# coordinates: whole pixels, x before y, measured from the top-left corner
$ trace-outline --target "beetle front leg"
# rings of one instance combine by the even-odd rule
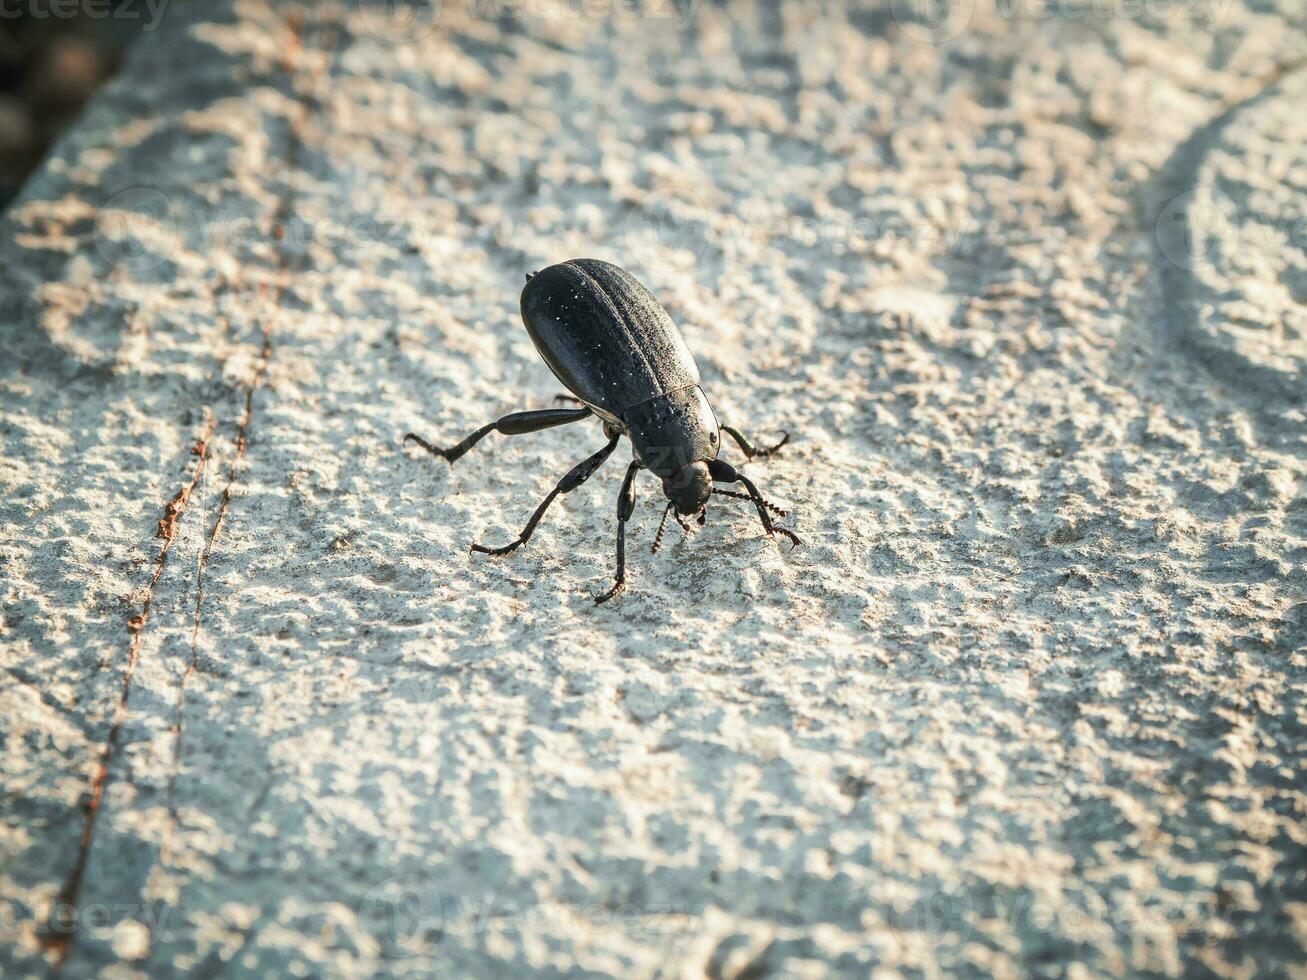
[[[766,448],[759,448],[755,446],[737,430],[730,426],[720,425],[720,430],[730,436],[744,453],[747,459],[765,458],[773,454],[785,445],[790,440],[790,434],[787,430],[782,432],[782,437],[778,443]]]
[[[489,433],[496,432],[507,435],[525,434],[584,419],[592,414],[592,410],[587,407],[578,409],[547,409],[514,413],[503,417],[475,431],[461,442],[449,449],[440,449],[411,431],[403,439],[404,445],[411,439],[432,454],[445,459],[452,464]]]
[[[473,543],[470,550],[494,556],[502,556],[527,543],[547,509],[556,497],[574,490],[588,479],[603,463],[615,448],[620,436],[613,433],[607,445],[590,457],[573,467],[547,496],[534,513],[519,537],[508,545],[498,548],[489,548]]]
[[[769,504],[762,496],[755,484],[729,464],[717,458],[708,462],[709,472],[714,481],[731,483],[738,482],[744,486],[750,499],[754,504],[764,529],[769,536],[779,533],[790,539],[795,546],[802,544],[801,540],[791,531],[772,522],[768,512]]]
[[[615,583],[610,590],[594,597],[594,601],[598,604],[608,601],[624,589],[625,583],[625,552],[624,541],[626,524],[634,510],[634,476],[641,467],[639,462],[633,460],[628,467],[619,494],[617,510],[618,521],[617,538],[617,566]]]

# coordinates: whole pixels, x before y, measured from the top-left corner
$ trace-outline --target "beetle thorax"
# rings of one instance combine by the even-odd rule
[[[624,419],[637,459],[652,472],[666,480],[675,476],[692,463],[715,459],[718,452],[718,426],[710,406],[699,385],[658,396],[627,410]]]

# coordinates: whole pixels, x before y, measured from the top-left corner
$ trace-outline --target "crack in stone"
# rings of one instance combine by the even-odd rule
[[[211,418],[201,439],[192,451],[201,459],[190,480],[166,505],[156,533],[164,541],[141,613],[127,621],[132,636],[122,692],[95,778],[77,860],[43,932],[42,942],[55,959],[52,975],[58,978],[75,944],[77,916],[72,914],[67,927],[61,929],[55,918],[70,908],[76,911],[80,889],[94,841],[95,829],[130,696],[132,679],[139,657],[141,637],[148,619],[155,588],[163,573],[181,515],[205,469],[209,442],[217,423]],[[254,414],[254,397],[265,381],[273,353],[272,334],[289,279],[290,265],[285,248],[278,247],[272,301],[274,309],[263,325],[259,363],[246,389],[243,415],[237,427],[236,447],[216,517],[199,558],[191,659],[179,682],[173,765],[167,792],[167,806],[176,827],[175,787],[180,765],[186,682],[197,666],[199,633],[202,627],[203,570],[226,517],[241,462],[245,455]],[[282,59],[283,70],[294,79],[300,72],[303,61],[304,10],[296,8],[287,15],[289,41]],[[304,127],[310,115],[311,92],[299,88],[299,117],[291,128],[292,136],[285,155],[286,173],[291,176],[297,168],[304,137]],[[284,230],[294,207],[294,190],[288,185],[273,216],[273,236],[279,246],[285,242]],[[321,69],[311,71],[311,80],[317,80]]]
[[[189,481],[181,487],[165,506],[163,518],[159,521],[157,535],[163,540],[140,612],[127,621],[127,627],[131,637],[121,692],[92,783],[91,796],[86,805],[87,814],[74,867],[60,894],[42,936],[43,943],[55,956],[56,974],[70,953],[76,934],[76,916],[72,917],[70,926],[61,927],[57,920],[66,908],[76,909],[82,881],[88,861],[103,797],[109,781],[111,765],[118,751],[121,728],[125,719],[144,628],[148,622],[156,588],[164,573],[175,537],[176,526],[206,466],[209,442],[216,424],[210,419],[203,434],[190,452],[199,459]]]

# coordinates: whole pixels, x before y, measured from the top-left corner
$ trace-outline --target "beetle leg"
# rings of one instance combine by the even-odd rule
[[[568,402],[580,405],[584,405],[584,402],[580,399],[570,395],[564,394],[559,394],[554,396],[553,400],[557,403],[563,403]]]
[[[711,492],[715,494],[732,497],[738,499],[751,500],[748,494],[716,487],[712,487]],[[764,498],[763,501],[764,506],[776,516],[785,517],[789,516],[789,511],[779,507]]]
[[[519,537],[508,545],[498,548],[489,548],[473,543],[470,550],[494,556],[502,556],[527,543],[547,509],[556,497],[574,490],[588,479],[603,463],[616,447],[619,436],[612,436],[604,447],[590,457],[573,467],[547,496],[534,513]]]
[[[744,453],[747,459],[765,458],[775,453],[789,441],[790,435],[788,431],[783,431],[781,440],[771,447],[759,448],[755,446],[737,430],[730,426],[720,425],[720,430],[730,436]]]
[[[617,510],[618,521],[617,538],[617,566],[615,582],[612,588],[603,594],[594,597],[596,604],[602,603],[614,597],[625,588],[625,552],[624,541],[626,524],[633,512],[635,500],[633,478],[642,465],[633,459],[627,470],[619,494]]]
[[[767,504],[755,484],[725,461],[718,459],[708,461],[710,475],[715,481],[731,483],[738,482],[743,485],[755,507],[766,532],[770,537],[778,532],[791,540],[796,547],[802,543],[794,533],[773,523],[768,513]]]
[[[404,436],[403,443],[412,440],[432,454],[443,458],[452,464],[489,433],[495,431],[508,435],[524,434],[580,420],[591,415],[593,410],[587,407],[576,409],[547,409],[514,413],[503,417],[478,429],[451,449],[440,449],[410,431]]]
[[[651,553],[656,554],[661,546],[663,536],[667,518],[672,511],[674,505],[672,501],[669,501],[665,508],[652,545]]]
[[[656,554],[661,546],[667,518],[670,514],[681,528],[684,534],[688,536],[693,530],[679,514],[675,512],[673,502],[669,501],[665,509],[655,536],[651,552]]]

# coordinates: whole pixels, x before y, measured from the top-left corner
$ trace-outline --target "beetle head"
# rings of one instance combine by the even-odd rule
[[[703,461],[696,461],[683,467],[670,477],[664,477],[662,481],[665,495],[673,504],[678,514],[690,515],[701,511],[708,501],[711,491],[712,482],[707,464]]]

